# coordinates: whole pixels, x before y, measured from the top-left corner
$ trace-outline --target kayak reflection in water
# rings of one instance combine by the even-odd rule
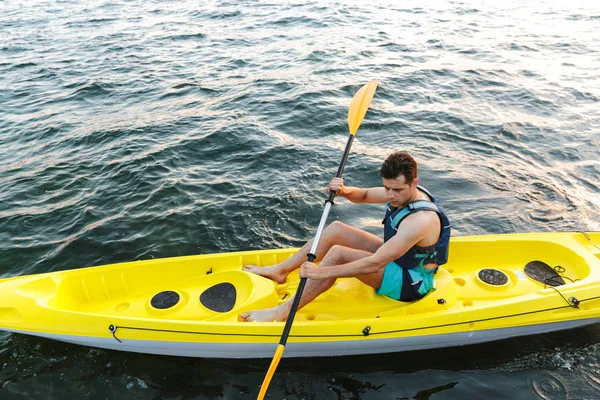
[[[354,203],[387,203],[384,225],[384,240],[366,231],[335,221],[323,230],[316,256],[321,261],[319,265],[305,260],[314,240],[308,242],[290,258],[276,265],[261,267],[247,264],[243,270],[269,278],[279,283],[284,283],[289,273],[299,268],[300,277],[308,278],[299,305],[299,309],[333,286],[337,278],[354,277],[375,289],[377,294],[386,296],[399,301],[410,302],[421,298],[434,288],[434,276],[439,265],[447,263],[450,233],[450,223],[439,202],[425,189],[419,185],[417,162],[406,152],[397,152],[387,157],[380,169],[383,187],[363,188],[345,186],[342,178],[334,178],[326,189],[327,193],[333,190],[337,196],[342,196]],[[286,320],[294,298],[274,308],[252,311],[240,314],[241,320],[263,322]]]

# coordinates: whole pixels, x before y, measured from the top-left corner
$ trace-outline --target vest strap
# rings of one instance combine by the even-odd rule
[[[397,230],[400,223],[405,217],[412,213],[417,211],[424,210],[434,211],[440,214],[439,209],[434,203],[424,200],[417,200],[417,201],[410,203],[396,214],[391,220],[391,227]]]
[[[423,296],[431,291],[435,291],[435,282],[433,276],[437,271],[438,268],[430,271],[425,270],[424,267],[425,260],[431,256],[435,256],[437,252],[431,254],[416,254],[415,257],[418,261],[420,259],[418,268],[422,277],[421,285],[418,290],[419,294]]]

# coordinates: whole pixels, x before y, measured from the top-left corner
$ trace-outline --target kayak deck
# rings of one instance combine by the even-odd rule
[[[264,266],[280,262],[292,255],[297,249],[183,257],[127,263],[110,266],[68,271],[39,277],[19,286],[15,291],[21,296],[33,299],[41,306],[53,309],[120,317],[169,319],[197,321],[237,321],[240,312],[277,306],[294,296],[299,280],[297,273],[291,273],[286,283],[278,284],[266,278],[240,270],[243,265],[252,264]],[[354,278],[339,279],[335,286],[297,313],[297,320],[320,321],[371,318],[389,313],[397,314],[413,314],[439,310],[438,299],[443,299],[446,307],[484,307],[491,302],[537,292],[547,286],[528,277],[523,271],[526,264],[533,260],[540,260],[551,266],[561,266],[562,274],[574,281],[583,280],[590,274],[590,266],[580,253],[565,245],[545,240],[521,240],[495,236],[489,239],[481,238],[468,241],[455,241],[452,245],[450,262],[441,268],[436,275],[436,290],[420,301],[405,303],[376,295],[372,289]],[[204,290],[223,282],[230,282],[235,286],[236,296],[235,305],[230,312],[216,312],[203,306],[199,299]],[[165,309],[154,308],[150,302],[154,295],[164,291],[174,291],[181,297],[175,306]],[[483,268],[504,272],[508,281],[500,286],[484,282],[478,274]]]

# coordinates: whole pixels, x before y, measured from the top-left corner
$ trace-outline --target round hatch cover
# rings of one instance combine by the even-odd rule
[[[178,293],[174,291],[164,291],[155,295],[151,300],[151,304],[153,308],[160,309],[167,309],[172,307],[176,305],[179,301],[180,297]]]
[[[478,275],[481,280],[486,283],[491,285],[502,286],[508,282],[508,276],[503,272],[499,270],[495,269],[487,268],[489,269],[482,269]]]

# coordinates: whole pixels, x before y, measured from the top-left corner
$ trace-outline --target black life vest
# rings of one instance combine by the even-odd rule
[[[382,221],[384,225],[384,243],[395,235],[401,222],[409,215],[424,210],[434,211],[439,215],[441,226],[441,233],[438,240],[434,245],[426,249],[434,251],[425,253],[421,252],[419,247],[414,246],[410,249],[402,256],[394,261],[400,267],[406,269],[411,269],[429,263],[436,263],[440,265],[447,263],[449,254],[449,243],[451,230],[451,226],[448,218],[439,202],[431,193],[421,186],[417,186],[418,190],[422,191],[430,197],[432,201],[418,200],[409,204],[405,207],[401,209],[395,209],[388,203],[384,220]]]

